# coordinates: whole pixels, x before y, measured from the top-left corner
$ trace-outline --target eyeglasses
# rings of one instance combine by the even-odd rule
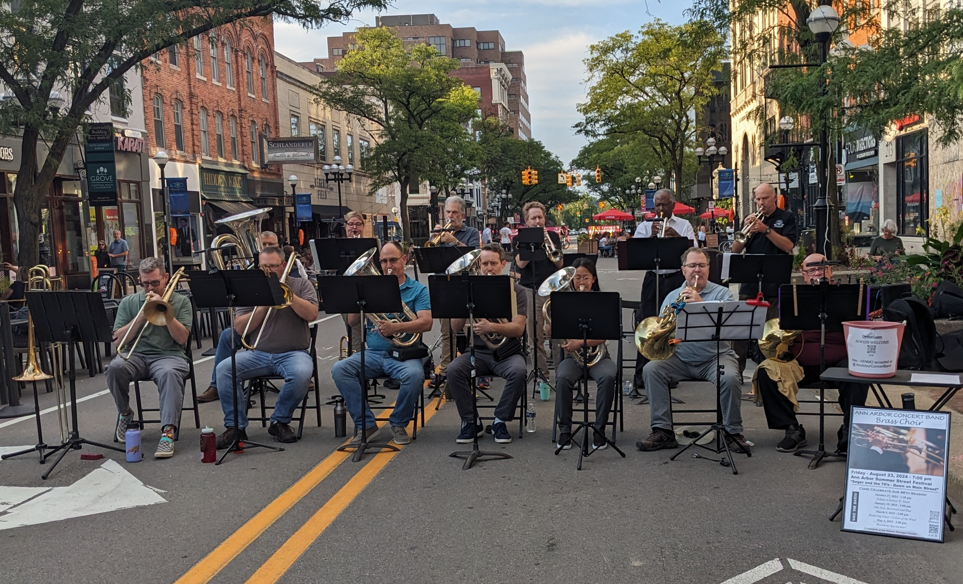
[[[285,264],[260,264],[260,267],[263,269],[273,270],[281,267]]]
[[[807,268],[800,271],[806,275],[816,275],[820,274],[825,273],[827,268],[825,266],[819,267]]]
[[[154,288],[158,287],[162,284],[162,280],[141,280],[142,287],[146,288],[151,287],[149,288]]]
[[[380,263],[383,264],[395,263],[399,261],[400,261],[401,257],[391,258],[387,258],[384,257],[380,258]]]
[[[708,264],[706,263],[691,263],[687,264],[683,264],[683,267],[690,269],[704,269],[708,268]]]
[[[364,226],[364,223],[356,222],[349,222],[345,224],[348,226],[359,228]]]

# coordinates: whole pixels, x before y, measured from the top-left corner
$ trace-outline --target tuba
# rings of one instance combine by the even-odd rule
[[[226,217],[215,222],[220,225],[227,225],[234,233],[218,235],[212,240],[209,251],[211,263],[219,270],[232,269],[249,269],[255,265],[254,257],[260,250],[261,221],[264,215],[270,211],[266,209],[255,209]],[[223,250],[217,248],[225,244],[235,245],[235,257],[226,260]]]
[[[650,360],[666,360],[675,353],[675,344],[673,340],[676,331],[677,315],[684,305],[683,297],[685,289],[689,287],[687,283],[674,302],[666,306],[660,315],[645,318],[635,330],[634,339],[636,347],[640,354]]]
[[[542,283],[538,290],[538,296],[548,296],[557,291],[572,291],[572,283],[576,270],[570,266],[556,272]],[[586,365],[590,368],[607,356],[607,349],[604,343],[587,349],[587,361]],[[551,299],[549,298],[543,306],[542,313],[546,321],[551,325]],[[583,352],[577,351],[571,354],[578,365],[583,365]]]
[[[344,272],[344,276],[376,276],[381,275],[373,261],[378,248],[372,248],[362,254]],[[401,318],[390,314],[374,313],[365,313],[366,318],[376,325],[381,321],[398,322],[409,322],[415,320],[417,317],[406,304],[402,303],[403,309],[403,314]],[[421,339],[421,333],[401,333],[397,335],[393,335],[388,339],[395,345],[401,347],[408,347],[417,344]],[[390,268],[387,275],[391,274]]]
[[[461,274],[476,275],[480,275],[480,270],[479,266],[482,250],[474,250],[467,253],[462,256],[448,267],[445,272],[448,276]],[[505,343],[506,338],[495,333],[484,333],[478,335],[488,347],[494,351],[501,347]],[[497,319],[493,322],[502,323],[506,323],[510,321],[503,319]]]

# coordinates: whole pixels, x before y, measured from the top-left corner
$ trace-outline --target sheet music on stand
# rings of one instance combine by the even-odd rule
[[[726,341],[757,340],[762,337],[767,309],[767,306],[752,306],[743,301],[709,301],[705,302],[685,303],[677,318],[676,339],[683,342],[715,341],[715,334],[720,307],[722,310],[723,317],[720,340]]]

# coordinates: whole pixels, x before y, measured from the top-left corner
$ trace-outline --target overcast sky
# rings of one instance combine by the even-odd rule
[[[585,99],[585,71],[582,61],[588,54],[588,45],[625,30],[636,32],[642,24],[657,18],[676,24],[684,21],[683,11],[691,5],[691,0],[664,0],[660,2],[636,0],[476,0],[469,2],[462,0],[396,0],[386,15],[434,13],[441,22],[457,27],[474,27],[479,30],[499,30],[505,40],[507,50],[523,50],[525,55],[533,133],[533,137],[541,141],[567,165],[577,154],[584,141],[571,127],[581,119],[575,105]],[[281,22],[275,22],[275,43],[277,51],[297,61],[304,61],[327,56],[326,38],[354,30],[361,26],[374,26],[376,13],[362,12],[346,25],[332,25],[320,30],[307,32],[298,26]]]

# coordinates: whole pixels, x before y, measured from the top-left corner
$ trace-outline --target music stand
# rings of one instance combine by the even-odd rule
[[[100,292],[44,292],[27,292],[26,301],[33,319],[35,337],[39,343],[67,342],[71,414],[70,421],[72,428],[66,441],[43,454],[41,462],[58,451],[62,451],[48,470],[41,477],[46,479],[70,450],[81,449],[86,444],[122,453],[126,450],[85,439],[80,436],[78,423],[76,389],[75,358],[78,343],[107,343],[112,341],[112,334]]]
[[[742,284],[749,283],[757,283],[757,292],[762,293],[763,284],[772,284],[781,285],[791,281],[792,273],[793,256],[788,254],[771,255],[757,254],[732,254],[729,259],[729,282]]]
[[[582,376],[579,384],[585,397],[582,401],[583,407],[583,421],[578,423],[566,442],[556,446],[556,456],[569,442],[575,442],[575,436],[580,432],[584,432],[580,445],[577,470],[581,470],[582,459],[591,455],[589,444],[594,441],[594,434],[599,434],[623,459],[626,455],[609,439],[593,425],[589,423],[588,398],[588,372],[587,357],[588,347],[584,345],[588,339],[621,340],[621,300],[618,292],[597,292],[588,294],[576,292],[552,292],[551,297],[551,309],[552,339],[582,339]]]
[[[738,474],[729,446],[732,436],[725,428],[721,408],[721,378],[723,366],[719,364],[722,341],[750,340],[762,337],[767,305],[751,305],[745,302],[731,301],[727,302],[701,302],[684,304],[677,316],[676,339],[681,342],[716,342],[716,422],[681,450],[669,459],[673,460],[693,446],[698,446],[719,454],[724,450],[727,458],[717,459],[704,457],[697,453],[692,454],[692,458],[703,458],[717,462],[724,466],[731,467],[733,475]],[[715,449],[698,443],[711,432],[715,432]],[[751,451],[745,451],[746,456],[751,458]]]
[[[571,267],[573,263],[577,260],[582,258],[587,257],[588,254],[579,252],[575,253],[567,253],[563,254],[563,267]]]
[[[512,306],[511,291],[511,278],[507,276],[477,276],[464,274],[453,276],[429,276],[429,291],[433,315],[439,318],[452,319],[466,319],[470,324],[475,318],[496,319],[511,319],[514,311]],[[457,451],[449,454],[450,457],[466,459],[462,470],[469,470],[476,462],[488,459],[508,459],[513,457],[503,452],[480,451],[478,445],[478,434],[475,430],[475,424],[478,419],[477,400],[477,379],[475,363],[474,331],[470,329],[468,347],[471,368],[470,381],[472,396],[472,407],[473,445],[471,451]]]
[[[365,316],[370,313],[400,313],[403,309],[397,276],[324,276],[318,278],[319,290],[325,301],[325,310],[332,313],[351,314],[359,314],[362,325],[362,334],[365,334]],[[368,400],[365,361],[366,342],[363,338],[360,351],[361,425],[361,442],[344,444],[336,450],[341,451],[354,450],[353,462],[361,461],[367,449],[388,450],[398,451],[399,449],[391,444],[368,442],[367,427]]]
[[[225,307],[229,310],[232,329],[236,331],[236,306],[268,307],[283,304],[284,296],[277,277],[268,277],[262,270],[216,270],[211,272],[195,271],[189,273],[189,284],[194,301],[198,307],[220,308]],[[236,353],[241,348],[234,344],[238,335],[234,334],[231,339],[231,376],[232,386],[231,391],[235,393],[233,410],[235,429],[234,438],[231,444],[214,465],[220,465],[231,452],[242,452],[247,448],[260,447],[283,452],[283,448],[240,439],[238,401],[244,400],[247,408],[247,399],[242,388],[239,397],[237,393]]]
[[[314,260],[314,268],[317,272],[334,271],[340,276],[363,252],[373,248],[378,248],[378,240],[374,238],[326,238],[324,239],[313,239],[309,242]],[[378,265],[378,255],[377,251],[374,260],[374,265]]]
[[[820,374],[826,369],[825,358],[825,340],[826,332],[843,332],[843,321],[868,320],[870,293],[869,287],[855,284],[847,285],[830,285],[829,280],[823,277],[818,285],[782,285],[779,290],[780,329],[785,330],[820,330],[820,355],[819,366]],[[808,468],[812,470],[816,469],[822,460],[829,457],[845,460],[846,455],[838,452],[826,452],[824,441],[825,417],[825,382],[820,375],[819,414],[819,441],[817,450],[798,450],[792,454],[799,456],[812,456]],[[826,302],[831,293],[832,303]]]
[[[534,228],[519,228],[514,243],[518,259],[529,262],[548,261],[548,257],[544,250],[545,237],[547,232],[549,238],[554,242],[557,237],[553,232],[549,232],[539,226]],[[538,329],[539,311],[535,308],[538,294],[538,285],[534,285],[534,279],[530,289],[532,293],[532,316],[529,336],[531,347],[532,369],[526,380],[526,385],[531,379],[533,389],[532,393],[533,397],[538,389],[539,381],[544,382],[554,389],[539,369],[537,360],[538,356]],[[535,270],[533,265],[532,270],[533,278],[535,275]]]

